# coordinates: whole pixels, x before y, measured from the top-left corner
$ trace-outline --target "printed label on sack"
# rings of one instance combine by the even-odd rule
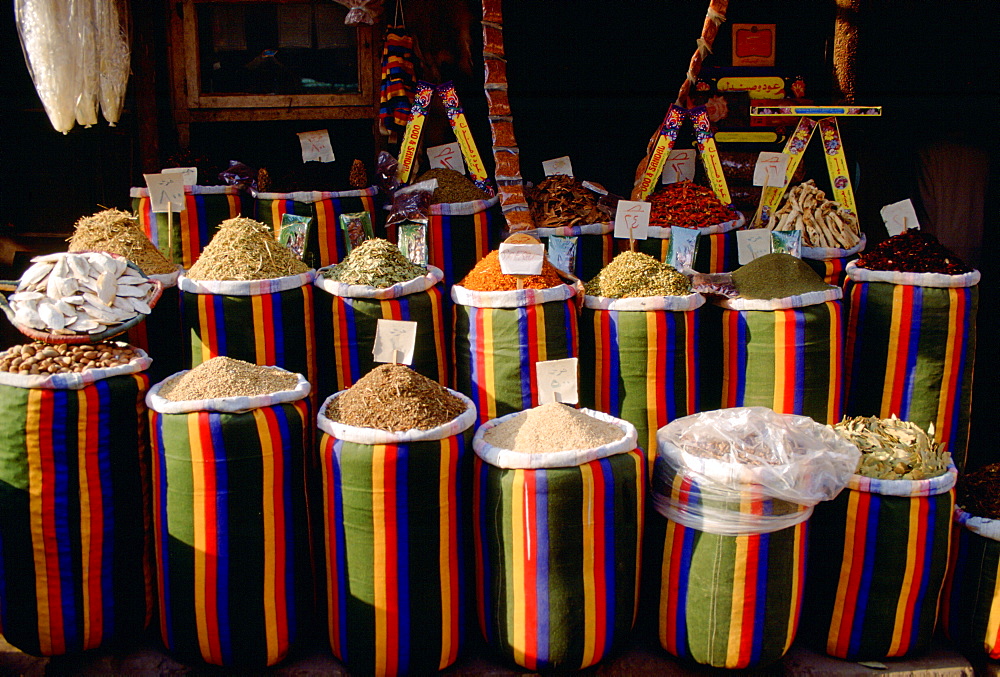
[[[614,233],[614,238],[624,238],[632,240],[645,240],[648,236],[648,230],[651,211],[651,202],[622,200],[618,202],[615,220]]]
[[[442,168],[454,170],[462,174],[466,173],[465,165],[462,156],[462,152],[460,143],[456,141],[451,143],[435,146],[428,149],[427,154],[431,168]]]
[[[158,174],[143,174],[149,193],[153,212],[183,212],[185,202],[183,176],[177,173],[162,173]]]
[[[772,186],[781,187],[785,185],[787,168],[792,156],[785,153],[762,151],[759,155],[754,168],[753,181],[753,186]]]
[[[571,161],[569,156],[563,156],[558,158],[547,160],[542,162],[543,171],[546,176],[561,175],[574,176]]]
[[[578,358],[574,357],[558,360],[540,361],[535,364],[539,398],[539,404],[544,404],[550,402],[560,402],[568,404],[578,404]]]
[[[300,142],[303,162],[317,161],[326,163],[335,161],[335,158],[330,137],[328,130],[317,130],[313,131],[297,133]]]
[[[372,352],[375,361],[382,363],[394,363],[412,365],[417,326],[417,322],[378,319],[375,340]]]
[[[697,252],[698,239],[700,234],[698,230],[689,228],[672,226],[668,250],[667,262],[680,272],[692,271]]]
[[[753,229],[749,230],[737,230],[736,235],[738,254],[738,264],[745,265],[757,258],[771,253],[771,240],[770,231],[763,229]]]
[[[161,173],[174,173],[181,174],[183,178],[183,182],[185,186],[192,186],[197,185],[197,167],[177,167],[173,168],[165,168],[161,170]]]
[[[545,255],[544,244],[517,244],[504,242],[500,244],[498,255],[501,272],[508,275],[540,275]]]
[[[889,236],[895,236],[910,228],[920,229],[919,222],[911,200],[906,199],[901,201],[887,205],[881,208],[880,213],[885,223]]]
[[[696,152],[694,148],[690,149],[672,150],[668,155],[661,178],[662,184],[668,184],[686,180],[694,180],[695,170]]]

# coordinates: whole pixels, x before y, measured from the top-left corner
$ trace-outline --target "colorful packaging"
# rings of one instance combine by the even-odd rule
[[[348,254],[356,247],[364,241],[373,237],[372,225],[370,215],[365,211],[352,213],[340,214],[338,218],[339,223],[344,235],[345,249]]]

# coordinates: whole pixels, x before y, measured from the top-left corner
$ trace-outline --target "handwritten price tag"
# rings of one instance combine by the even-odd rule
[[[615,220],[614,237],[619,238],[626,238],[632,240],[643,240],[647,238],[651,208],[650,202],[622,200],[618,202]]]
[[[378,319],[375,340],[372,353],[375,361],[383,363],[399,363],[408,365],[412,363],[415,343],[417,322]]]
[[[167,174],[168,173],[174,173],[181,174],[183,178],[183,182],[185,186],[192,186],[197,185],[197,167],[178,167],[174,168],[166,168],[161,170],[161,173]]]
[[[578,357],[536,362],[535,366],[539,397],[539,404],[544,404],[550,402],[560,402],[568,404],[575,404],[579,402],[578,391]]]
[[[754,169],[753,180],[753,186],[768,186],[781,187],[785,185],[785,175],[791,156],[786,153],[769,152],[765,151],[760,153]]]
[[[884,206],[880,211],[880,213],[885,223],[889,236],[894,236],[902,233],[905,229],[912,228],[920,229],[919,222],[911,200],[906,199],[899,202]]]
[[[753,229],[749,230],[740,230],[736,231],[736,235],[738,251],[738,261],[740,265],[744,265],[757,258],[771,253],[771,231],[764,229]]]
[[[144,174],[151,200],[153,212],[183,212],[185,200],[183,176],[178,173],[161,173],[159,174]]]
[[[541,162],[545,176],[560,175],[574,176],[572,168],[571,161],[569,155]]]
[[[303,162],[317,161],[322,162],[334,162],[335,158],[328,130],[319,130],[315,131],[298,133],[302,154]]]
[[[545,255],[544,244],[519,244],[506,242],[500,244],[498,255],[502,274],[512,275],[540,275]]]
[[[466,171],[462,155],[461,146],[459,142],[453,142],[451,143],[435,146],[428,149],[427,153],[431,168],[442,168],[455,170],[464,175]]]
[[[669,153],[661,178],[663,184],[673,183],[685,180],[693,180],[695,172],[695,167],[696,153],[695,149],[683,149],[679,150],[674,150]]]

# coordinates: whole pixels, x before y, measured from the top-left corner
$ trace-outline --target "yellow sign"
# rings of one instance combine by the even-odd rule
[[[845,208],[856,214],[857,210],[849,175],[849,170],[836,118],[830,116],[819,121],[820,132],[828,171],[834,195],[834,200],[838,202]]]
[[[773,143],[779,140],[778,134],[774,132],[745,132],[723,131],[717,131],[715,134],[715,139],[717,143]]]
[[[474,141],[471,130],[463,113],[459,113],[451,119],[453,130],[462,149],[464,158],[470,173],[474,179],[482,180],[486,180],[488,176],[484,165]]]
[[[720,91],[748,91],[752,99],[780,99],[785,98],[785,84],[783,78],[776,76],[737,76],[719,78],[716,88]]]
[[[732,200],[730,195],[728,189],[720,159],[714,139],[710,137],[703,141],[702,146],[701,158],[713,190],[720,201],[725,205],[731,204]]]
[[[783,152],[790,156],[786,170],[784,186],[766,186],[762,192],[761,203],[751,227],[760,227],[763,221],[768,220],[780,204],[782,197],[796,170],[817,124],[813,119],[802,117],[799,122],[794,132],[785,145]]]
[[[407,183],[411,172],[414,165],[418,146],[424,120],[424,115],[412,117],[408,122],[404,135],[400,150],[397,173],[398,178],[402,183]]]

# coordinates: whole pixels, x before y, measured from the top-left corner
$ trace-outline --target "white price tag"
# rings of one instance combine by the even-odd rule
[[[905,229],[914,228],[919,229],[920,225],[913,205],[911,199],[907,199],[885,206],[879,211],[885,223],[889,236],[894,236],[902,233]]]
[[[177,167],[175,168],[168,168],[162,169],[162,173],[177,173],[183,175],[183,181],[185,186],[192,186],[197,185],[197,167]]]
[[[574,176],[572,168],[571,161],[569,155],[541,162],[545,176],[560,175]]]
[[[455,170],[464,175],[466,171],[464,163],[460,144],[456,142],[430,147],[427,151],[428,158],[431,168],[442,168]]]
[[[770,152],[764,151],[759,154],[758,160],[754,168],[753,181],[753,186],[766,186],[781,187],[785,185],[785,175],[791,156],[786,153]]]
[[[328,130],[319,130],[315,131],[298,133],[302,154],[303,162],[315,161],[324,162],[334,162],[335,158]]]
[[[740,265],[745,265],[755,259],[771,253],[771,231],[761,228],[762,229],[737,230],[736,235],[738,251],[738,261]]]
[[[540,275],[545,255],[544,244],[517,244],[504,242],[500,244],[498,255],[501,272],[508,275]]]
[[[685,180],[694,180],[696,153],[695,149],[682,149],[680,150],[674,150],[669,153],[661,178],[663,184],[673,183]]]
[[[153,212],[183,212],[185,202],[183,176],[177,173],[143,174],[150,194]]]
[[[535,362],[539,399],[539,405],[554,401],[569,404],[575,404],[579,402],[578,391],[578,358],[575,357],[557,360]]]
[[[417,322],[378,319],[375,340],[372,352],[375,361],[383,363],[398,363],[408,365],[412,363],[415,343]]]
[[[618,202],[615,220],[614,237],[636,240],[642,240],[647,239],[651,207],[651,202],[622,200]]]

